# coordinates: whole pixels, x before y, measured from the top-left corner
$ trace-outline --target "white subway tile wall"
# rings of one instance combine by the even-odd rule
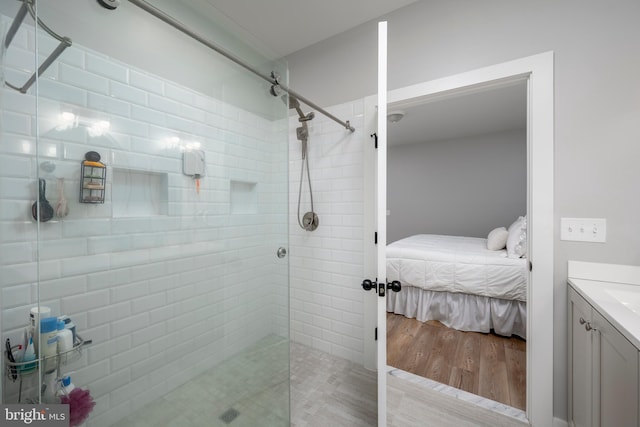
[[[39,116],[36,121],[34,89],[25,94],[2,88],[2,138],[0,142],[0,282],[2,338],[18,343],[32,307],[38,302],[51,308],[54,315],[68,314],[76,324],[79,335],[94,342],[84,350],[81,359],[63,369],[72,372],[74,385],[88,389],[98,403],[86,426],[107,426],[269,334],[288,335],[289,325],[288,262],[275,257],[278,246],[287,246],[287,120],[271,121],[139,70],[73,43],[39,81]],[[112,204],[125,202],[111,196],[114,169],[165,177],[154,181],[154,186],[167,186],[167,214],[127,218],[127,206]],[[79,204],[80,163],[87,151],[98,151],[108,168],[105,204]],[[23,24],[6,54],[3,70],[8,82],[21,86],[29,76],[33,61],[33,28]],[[37,197],[37,175],[47,180],[47,200],[55,207],[58,197],[57,178],[64,178],[64,191],[71,211],[68,216],[37,225],[31,218],[31,205]],[[182,175],[182,150],[195,147],[206,152],[206,170],[198,195],[193,178]],[[231,215],[231,180],[251,183],[254,196],[249,214]],[[15,402],[19,385],[5,379],[3,402]],[[56,45],[42,36],[42,52]],[[46,171],[43,162],[54,164],[56,170]],[[33,392],[33,376],[24,392]],[[13,18],[2,17],[5,30]]]
[[[313,232],[304,231],[298,224],[297,216],[301,165],[301,142],[296,139],[296,127],[300,126],[296,116],[290,117],[289,155],[290,259],[291,303],[291,336],[292,340],[358,363],[363,363],[363,300],[365,294],[360,285],[364,275],[363,206],[363,148],[369,138],[363,131],[364,100],[329,107],[330,112],[340,118],[346,117],[357,130],[351,133],[319,113],[309,123],[308,156],[315,211],[319,217],[319,227]],[[302,188],[301,215],[311,209],[306,171]]]

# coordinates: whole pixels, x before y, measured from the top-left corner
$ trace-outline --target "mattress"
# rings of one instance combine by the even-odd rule
[[[487,249],[485,238],[422,234],[408,237],[389,244],[386,251],[387,261],[387,281],[399,280],[403,286],[412,286],[427,290],[469,294],[518,301],[526,301],[527,289],[527,260],[520,258],[507,258],[506,250],[492,251]]]

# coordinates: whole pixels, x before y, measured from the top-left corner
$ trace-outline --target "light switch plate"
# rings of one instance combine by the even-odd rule
[[[606,243],[606,219],[602,218],[561,218],[561,234],[560,239],[567,241],[595,242]]]

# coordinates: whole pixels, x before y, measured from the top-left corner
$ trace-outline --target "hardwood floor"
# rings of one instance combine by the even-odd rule
[[[519,409],[526,410],[526,341],[516,337],[507,338],[493,334],[460,331],[449,328],[436,321],[421,322],[391,313],[387,313],[387,361],[388,365],[434,380]]]

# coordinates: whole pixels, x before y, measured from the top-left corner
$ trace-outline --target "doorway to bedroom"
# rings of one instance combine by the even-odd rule
[[[378,426],[394,425],[395,420],[405,419],[406,412],[401,409],[411,405],[411,419],[430,420],[435,425],[446,419],[454,425],[463,424],[471,419],[490,425],[497,425],[494,420],[506,418],[506,425],[519,424],[545,426],[553,424],[553,353],[554,269],[553,257],[554,225],[553,202],[554,103],[553,52],[546,52],[388,91],[386,87],[386,77],[384,34],[380,33],[378,94],[365,98],[364,118],[365,125],[373,143],[364,147],[364,209],[371,214],[364,217],[364,235],[374,237],[365,241],[364,278],[374,278],[378,291],[363,297],[365,326],[364,330],[365,366],[378,371]],[[387,266],[387,217],[393,215],[394,206],[387,206],[387,111],[404,110],[414,106],[514,85],[524,81],[526,85],[526,241],[527,280],[526,301],[526,412],[509,406],[499,415],[493,405],[488,412],[474,401],[464,402],[458,394],[448,395],[428,389],[399,375],[403,371],[387,366],[387,296],[393,294],[384,289],[404,291],[391,278]],[[363,280],[362,286],[366,292],[372,280]],[[418,183],[404,184],[416,188]]]
[[[527,81],[521,80],[509,85],[468,93],[388,111],[387,138],[387,279],[401,281],[404,291],[387,295],[387,365],[402,371],[405,376],[417,375],[425,386],[462,395],[467,393],[487,399],[487,405],[512,407],[526,412],[526,307],[528,264],[526,256],[527,168]]]

